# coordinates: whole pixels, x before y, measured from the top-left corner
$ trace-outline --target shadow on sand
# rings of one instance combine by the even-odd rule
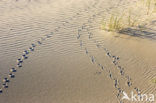
[[[156,28],[153,27],[156,27],[156,19],[154,22],[153,20],[150,24],[150,25],[147,26],[149,27],[144,26],[140,26],[136,28],[125,28],[119,31],[120,34],[123,34],[136,37],[144,38],[153,39],[151,40],[156,40]],[[150,27],[152,28],[147,28]]]

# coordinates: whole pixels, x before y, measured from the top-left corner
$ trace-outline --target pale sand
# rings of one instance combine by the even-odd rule
[[[134,7],[136,0],[59,0],[55,1],[49,0],[27,0],[18,0],[17,2],[14,0],[1,0],[0,3],[0,81],[1,79],[0,85],[2,88],[3,78],[8,76],[10,68],[14,67],[18,69],[15,74],[15,78],[9,78],[10,82],[8,84],[9,88],[5,89],[3,87],[3,92],[0,96],[0,103],[119,103],[123,95],[122,92],[117,99],[119,88],[129,94],[132,90],[136,93],[135,87],[139,88],[141,92],[149,94],[151,93],[156,94],[156,84],[151,81],[152,79],[156,78],[156,38],[154,37],[156,34],[156,25],[154,17],[150,16],[150,20],[144,29],[145,32],[139,32],[137,36],[128,36],[133,33],[138,31],[132,27],[130,32],[124,32],[122,35],[117,33],[108,32],[100,29],[102,18],[109,18],[112,12],[117,11],[128,10],[128,8]],[[28,55],[28,59],[24,60],[21,68],[16,67],[16,60],[22,56],[24,50],[28,50],[32,43],[35,43],[34,51],[30,51]],[[120,58],[116,60],[113,64],[113,56]],[[126,84],[130,76],[129,82],[133,84],[129,86]],[[120,67],[123,68],[124,75],[119,72],[121,71]],[[115,79],[118,81],[116,89],[115,87]],[[37,41],[41,41],[42,44],[38,44]],[[128,101],[124,99],[124,103],[128,103]],[[145,33],[145,35],[141,34]]]

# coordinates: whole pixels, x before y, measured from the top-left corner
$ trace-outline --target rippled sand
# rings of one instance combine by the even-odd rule
[[[146,26],[143,33],[136,29],[133,29],[128,32],[123,32],[123,34],[112,32],[108,32],[100,29],[101,21],[108,16],[116,9],[127,9],[131,5],[135,4],[135,0],[56,0],[58,1],[50,0],[1,0],[0,3],[0,86],[3,91],[0,95],[0,103],[120,103],[121,99],[123,95],[121,91],[127,92],[128,94],[133,90],[136,94],[138,89],[142,91],[140,92],[149,94],[151,93],[156,94],[156,83],[151,81],[156,78],[156,38],[155,40],[156,32],[156,26],[155,19],[152,19]],[[24,50],[26,50],[30,53],[26,55],[27,59],[22,59],[21,67],[19,67],[17,59],[22,57]],[[17,69],[17,72],[13,73],[15,78],[8,77],[11,68]],[[6,76],[10,82],[5,84],[9,88],[3,88],[3,80]],[[138,32],[137,36],[131,35]],[[145,33],[149,35],[141,35]],[[129,102],[125,100],[124,103]]]

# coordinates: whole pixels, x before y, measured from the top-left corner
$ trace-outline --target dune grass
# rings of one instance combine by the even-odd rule
[[[154,12],[156,12],[156,0],[154,0]]]
[[[128,18],[126,15],[122,14],[122,16],[115,16],[112,14],[109,20],[106,20],[109,22],[103,22],[102,24],[102,28],[103,30],[112,31],[119,31],[126,27],[131,27],[136,26],[137,22],[137,20],[132,19],[130,12],[128,16]]]
[[[152,79],[151,82],[156,84],[156,78],[154,79]]]
[[[122,17],[118,17],[113,15],[112,14],[108,24],[108,31],[120,30],[121,29],[123,25],[122,24]]]
[[[116,13],[113,14],[112,12],[111,16],[107,19],[108,20],[102,21],[102,27],[101,27],[102,29],[110,32],[111,31],[113,32],[122,30],[123,29],[129,27],[137,27],[137,26],[142,24],[140,23],[146,21],[147,20],[142,21],[142,19],[145,17],[140,18],[142,17],[139,18],[135,16],[137,15],[132,15],[131,11],[132,12],[136,14],[136,11],[135,11],[137,8],[134,10],[133,11],[130,7],[129,12],[128,14],[128,12],[117,15],[115,15]],[[156,0],[141,0],[141,4],[142,3],[141,5],[139,1],[139,5],[144,6],[143,8],[145,9],[143,10],[148,12],[146,14],[145,12],[145,16],[147,14],[148,16],[151,12],[152,14],[155,10],[156,13]],[[140,14],[143,15],[144,15],[144,14]]]
[[[144,1],[147,8],[147,15],[149,15],[150,11],[155,12],[156,12],[156,0],[143,0],[143,3]]]
[[[147,0],[146,2],[147,10],[147,14],[148,16],[151,6],[151,0]]]
[[[120,30],[121,29],[123,25],[122,24],[122,17],[114,16],[113,14],[111,15],[109,20],[106,20],[109,22],[103,22],[102,24],[102,28],[103,30],[112,31]]]

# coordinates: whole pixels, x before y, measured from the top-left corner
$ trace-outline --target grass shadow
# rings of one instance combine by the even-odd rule
[[[156,28],[155,29],[152,27],[156,27],[156,25],[155,23],[152,23],[156,21],[152,21],[150,25],[151,26],[145,27],[147,26],[143,27],[131,28],[124,28],[119,31],[118,32],[118,33],[127,35],[131,36],[138,37],[145,39],[146,38],[156,40]],[[151,27],[153,28],[150,28]]]

